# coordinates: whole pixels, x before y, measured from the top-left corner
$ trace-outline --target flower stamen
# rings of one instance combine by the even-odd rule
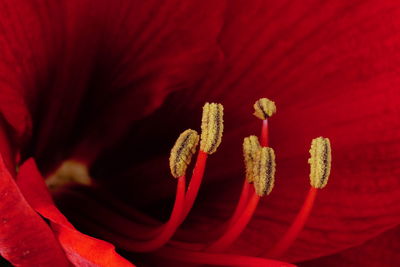
[[[207,251],[218,252],[222,251],[231,245],[236,240],[246,227],[250,221],[257,207],[260,197],[270,193],[274,185],[275,165],[275,156],[272,148],[267,148],[265,147],[256,152],[253,174],[254,176],[254,192],[251,197],[246,206],[243,210],[241,215],[233,223],[220,238],[210,245]]]
[[[138,252],[147,252],[155,250],[165,245],[171,238],[179,226],[180,222],[181,215],[183,211],[184,205],[186,182],[185,176],[178,177],[177,192],[175,202],[170,218],[166,224],[164,224],[162,231],[154,238],[148,241],[140,242],[136,242],[138,243],[132,241],[130,244],[130,250]]]
[[[147,241],[140,241],[136,242],[132,241],[130,244],[130,249],[137,252],[146,252],[155,250],[165,245],[171,238],[181,223],[182,212],[184,211],[185,200],[186,180],[185,174],[187,167],[190,163],[192,156],[196,151],[196,147],[199,141],[199,137],[196,131],[190,129],[185,131],[180,135],[171,151],[170,158],[170,168],[173,176],[178,179],[175,202],[170,218],[167,222],[160,227],[149,232],[148,235],[150,236],[155,234],[154,238]]]
[[[266,98],[261,98],[255,102],[254,106],[253,106],[255,111],[253,115],[263,120],[260,139],[261,141],[261,146],[265,147],[269,146],[269,141],[268,122],[268,118],[272,116],[272,115],[276,113],[276,106],[274,102]]]
[[[253,170],[254,168],[256,154],[261,147],[258,140],[256,136],[253,135],[248,137],[244,138],[243,145],[243,153],[245,166],[246,176],[244,180],[240,197],[233,214],[227,223],[227,226],[230,227],[237,219],[242,213],[248,201],[251,186],[250,185],[254,180]]]
[[[244,178],[244,182],[242,188],[242,189],[239,200],[235,209],[234,213],[226,224],[226,225],[228,228],[232,226],[232,225],[238,218],[242,213],[243,215],[243,210],[244,210],[248,201],[251,189],[251,185],[246,178],[245,180]]]
[[[215,153],[222,140],[223,128],[223,107],[221,104],[213,103],[206,103],[203,107],[202,121],[201,128],[202,130],[201,135],[200,148],[189,186],[186,194],[184,211],[182,215],[181,222],[183,222],[190,211],[192,207],[197,196],[200,185],[203,177],[206,164],[207,158],[209,154]]]
[[[274,185],[275,165],[275,154],[272,148],[266,147],[268,144],[268,123],[267,118],[273,115],[276,111],[275,103],[267,98],[261,98],[254,105],[255,110],[254,115],[259,118],[263,119],[263,125],[261,135],[261,146],[256,136],[251,136],[244,139],[243,146],[243,152],[245,161],[246,173],[246,178],[247,182],[254,182],[254,189],[248,201],[249,191],[245,181],[239,201],[234,213],[228,223],[228,227],[224,234],[207,249],[209,251],[218,252],[223,250],[230,246],[239,236],[245,228],[251,219],[259,202],[260,197],[270,193]]]
[[[288,230],[278,242],[270,251],[266,253],[266,256],[273,258],[278,258],[282,256],[293,243],[303,228],[311,212],[316,196],[318,189],[322,188],[326,185],[330,171],[331,161],[331,150],[329,138],[318,137],[320,138],[313,139],[310,151],[311,157],[309,160],[310,166],[310,175],[311,187],[302,207]]]

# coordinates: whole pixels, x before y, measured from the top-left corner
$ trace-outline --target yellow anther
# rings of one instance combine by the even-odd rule
[[[248,137],[244,138],[243,145],[243,152],[246,171],[246,178],[248,182],[252,182],[254,181],[254,177],[253,173],[254,169],[255,159],[258,152],[261,148],[260,144],[257,137],[253,135]]]
[[[255,113],[254,111],[253,115],[263,120],[267,119],[267,118],[272,116],[275,112],[276,114],[276,106],[274,102],[266,98],[262,98],[258,100],[257,100],[254,105]]]
[[[254,185],[257,195],[262,196],[270,194],[273,188],[275,179],[275,170],[276,166],[275,159],[275,154],[273,149],[269,147],[262,147],[258,152],[256,158],[253,171],[254,177]]]
[[[329,176],[331,168],[331,149],[330,142],[328,138],[319,137],[312,140],[310,152],[311,156],[308,161],[310,165],[310,182],[312,187],[317,188],[321,188],[325,187],[328,181]]]
[[[213,103],[206,103],[203,107],[202,123],[201,127],[202,131],[201,134],[201,138],[200,149],[204,152],[211,154],[215,152],[220,144],[222,139],[223,129],[223,107],[221,104]]]
[[[184,175],[193,155],[196,151],[196,148],[199,141],[199,136],[197,132],[193,130],[189,129],[181,133],[171,151],[169,160],[170,164],[171,174],[176,178],[180,177]]]

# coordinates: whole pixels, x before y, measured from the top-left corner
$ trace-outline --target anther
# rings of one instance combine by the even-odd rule
[[[184,175],[193,155],[196,151],[196,148],[199,141],[199,136],[197,132],[193,130],[189,129],[181,133],[171,151],[169,160],[171,172],[174,177],[178,178]]]
[[[254,180],[254,173],[253,175],[254,168],[255,158],[258,152],[261,148],[260,144],[257,137],[253,135],[248,137],[244,138],[243,145],[243,152],[245,165],[246,173],[246,178],[249,183],[253,182]]]
[[[310,165],[310,182],[312,187],[321,189],[326,186],[330,172],[331,166],[331,149],[330,142],[328,138],[319,137],[312,140],[310,152],[311,156],[308,161]]]
[[[267,195],[272,191],[274,185],[275,175],[275,169],[276,165],[275,160],[275,154],[273,149],[269,147],[262,147],[257,154],[253,170],[254,178],[254,183],[255,191],[258,196],[262,196]]]
[[[220,144],[222,139],[223,129],[223,107],[221,104],[213,103],[206,103],[203,107],[202,123],[201,128],[202,129],[201,136],[200,149],[208,154],[211,154],[215,152]]]
[[[276,106],[274,102],[266,98],[262,98],[258,100],[257,100],[254,105],[255,113],[254,111],[253,115],[263,120],[265,120],[270,117],[275,113],[276,113]]]

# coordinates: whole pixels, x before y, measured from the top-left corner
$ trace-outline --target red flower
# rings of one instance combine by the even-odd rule
[[[223,103],[225,112],[225,127],[222,143],[217,153],[210,158],[199,197],[187,220],[178,230],[174,238],[186,241],[212,241],[210,234],[231,215],[240,193],[243,173],[241,145],[244,137],[258,132],[260,122],[251,115],[253,102],[262,96],[276,100],[278,111],[270,121],[270,145],[275,150],[277,164],[276,185],[271,195],[261,201],[252,220],[241,236],[225,253],[256,256],[271,248],[289,227],[300,208],[308,189],[308,152],[311,139],[320,135],[329,137],[332,143],[332,172],[328,186],[319,193],[312,213],[298,239],[281,259],[290,262],[312,261],[303,266],[322,265],[328,266],[357,265],[383,266],[398,265],[398,226],[400,221],[399,142],[400,131],[399,116],[400,6],[396,1],[232,1],[86,1],[4,0],[0,2],[0,54],[1,170],[0,253],[13,264],[19,266],[57,266],[97,264],[122,266],[129,263],[113,251],[113,245],[78,232],[53,205],[40,177],[48,176],[66,160],[75,159],[88,165],[96,187],[68,187],[54,195],[59,206],[75,226],[87,233],[119,245],[118,241],[105,234],[132,235],[132,229],[122,227],[117,215],[125,208],[139,210],[159,220],[167,219],[170,211],[169,199],[175,194],[176,180],[169,179],[168,153],[179,133],[188,128],[199,129],[201,106],[207,101]],[[145,253],[131,255],[124,250],[124,255],[135,263],[148,262],[150,257]],[[154,264],[167,264],[164,258],[156,258]],[[122,221],[136,221],[122,216]],[[17,176],[15,166],[21,166]],[[32,156],[41,171],[36,169]]]

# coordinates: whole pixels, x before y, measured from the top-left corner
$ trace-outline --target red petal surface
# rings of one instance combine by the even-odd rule
[[[1,89],[5,96],[0,102],[2,113],[20,136],[27,136],[32,123],[32,139],[26,139],[25,156],[35,155],[42,169],[49,170],[71,153],[90,162],[97,158],[92,171],[96,178],[132,204],[143,205],[156,202],[172,195],[174,186],[168,179],[167,153],[178,133],[189,126],[198,130],[202,104],[206,101],[219,101],[225,105],[226,132],[220,151],[211,158],[200,200],[190,223],[185,226],[200,236],[220,223],[232,210],[242,182],[241,143],[244,136],[259,132],[259,122],[251,116],[252,103],[259,97],[269,97],[277,102],[278,112],[271,120],[271,143],[277,154],[278,165],[276,189],[258,210],[256,217],[234,250],[241,253],[258,254],[272,245],[286,229],[295,215],[308,188],[307,152],[312,138],[322,135],[330,138],[333,146],[333,169],[329,184],[317,197],[317,205],[299,240],[289,252],[286,259],[296,261],[330,254],[359,244],[400,223],[400,189],[398,160],[400,156],[399,55],[400,6],[398,1],[323,1],[319,0],[295,1],[205,1],[198,2],[166,1],[65,1],[52,2],[36,1],[5,1],[1,2],[1,51],[0,60]]]
[[[10,151],[4,141],[9,139],[4,138],[4,127],[0,132],[0,147],[1,151],[0,156],[0,231],[0,254],[15,266],[36,266],[51,267],[55,266],[66,267],[70,265],[61,247],[55,237],[53,233],[45,222],[30,206],[20,191],[4,162],[3,157],[3,153],[8,159],[10,163]]]
[[[69,260],[76,266],[134,266],[116,253],[114,246],[104,241],[82,234],[73,227],[59,210],[55,206],[49,193],[42,177],[37,168],[33,159],[30,159],[22,165],[17,178],[17,182],[25,197],[36,211],[51,222],[51,226],[55,234],[66,253]]]
[[[110,146],[128,130],[134,121],[144,117],[160,105],[169,93],[179,89],[190,88],[203,78],[209,62],[220,59],[219,50],[215,43],[221,22],[221,8],[209,9],[208,2],[193,2],[171,1],[163,3],[159,1],[129,1],[125,0],[109,1],[85,1],[5,0],[0,3],[1,38],[0,69],[2,99],[0,103],[4,116],[21,135],[33,135],[26,148],[35,153],[39,163],[48,169],[71,153],[76,153],[89,162],[102,148]],[[28,131],[33,124],[33,132]],[[193,10],[197,12],[188,16]]]
[[[338,266],[345,267],[358,266],[379,267],[383,266],[390,267],[398,266],[400,262],[400,257],[399,253],[400,247],[400,228],[396,227],[370,240],[359,246],[345,250],[337,254],[313,260],[308,262],[304,262],[299,264],[300,267],[314,267],[322,266],[331,267]]]

